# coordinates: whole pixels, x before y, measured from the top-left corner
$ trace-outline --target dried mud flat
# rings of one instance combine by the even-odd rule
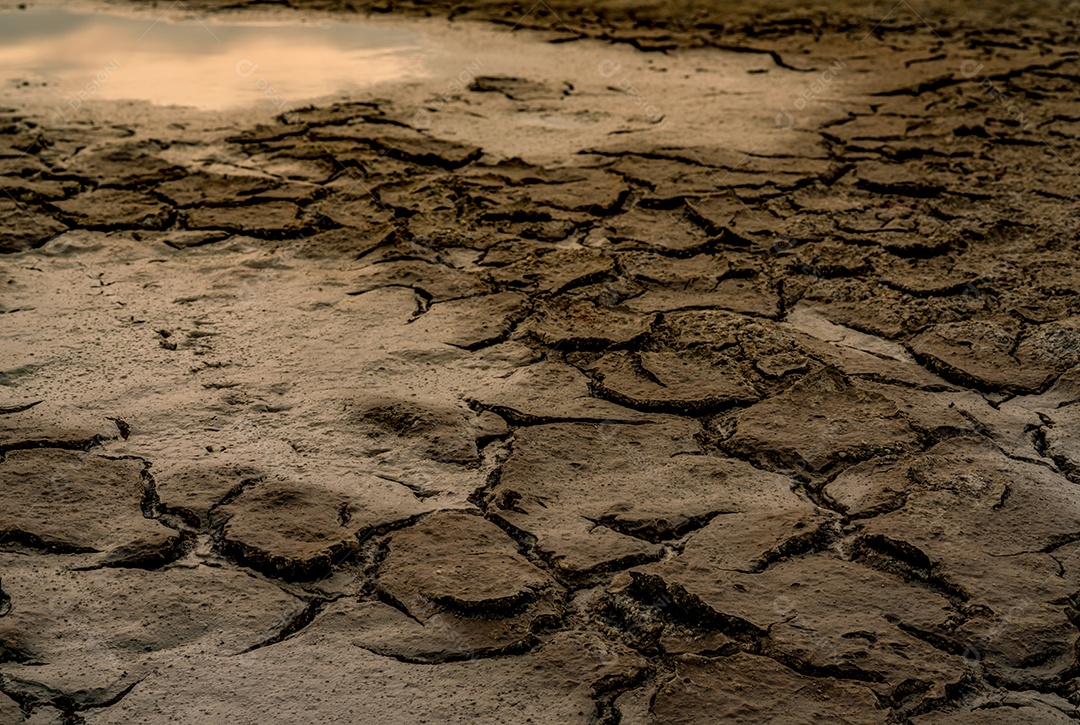
[[[772,126],[678,134],[616,132],[565,155],[573,128],[521,160],[491,150],[514,142],[512,117],[556,115],[565,104],[625,109],[628,89],[647,82],[609,66],[612,95],[574,100],[580,86],[480,73],[448,94],[436,83],[419,107],[398,96],[304,108],[265,125],[206,121],[49,124],[25,108],[5,108],[0,123],[0,276],[0,533],[0,723],[819,723],[1064,723],[1080,718],[1077,649],[1080,579],[1080,280],[1077,219],[1080,54],[1072,19],[989,22],[911,8],[747,15],[603,6],[587,11],[544,4],[516,9],[477,3],[469,7],[352,7],[407,15],[420,9],[492,21],[561,45],[580,36],[665,62],[683,53],[752,55],[764,64],[743,73],[799,90],[759,113]],[[439,136],[439,119],[457,114],[476,128]]]

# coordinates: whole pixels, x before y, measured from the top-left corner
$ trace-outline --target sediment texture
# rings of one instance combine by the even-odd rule
[[[875,89],[838,121],[802,133],[801,153],[755,156],[715,146],[655,147],[622,141],[547,165],[487,156],[482,148],[417,132],[391,103],[353,103],[295,111],[271,126],[148,136],[118,127],[50,129],[9,108],[0,123],[4,364],[0,374],[0,721],[46,723],[212,722],[577,723],[1057,723],[1080,717],[1076,648],[1080,577],[1080,274],[1077,217],[1080,56],[1063,42],[1070,29],[987,32],[957,25],[947,41],[899,11],[874,30],[884,42],[851,67],[880,67]],[[818,19],[781,38],[763,31],[755,50],[843,52],[859,39]],[[645,46],[726,45],[724,30],[703,26],[670,33],[620,15],[611,33]],[[552,102],[540,83],[481,77],[464,94],[500,93],[524,107]],[[965,74],[957,59],[978,48],[979,74]]]

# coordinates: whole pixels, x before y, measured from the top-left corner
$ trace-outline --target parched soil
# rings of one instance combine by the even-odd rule
[[[610,41],[674,63],[686,53],[762,56],[745,76],[800,89],[764,110],[767,143],[728,120],[687,137],[618,131],[569,153],[504,154],[519,132],[507,119],[555,113],[564,102],[623,108],[629,91],[582,101],[580,87],[479,71],[449,95],[430,88],[425,115],[472,114],[474,131],[442,135],[394,92],[287,112],[271,124],[199,118],[52,125],[26,108],[4,108],[0,128],[0,668],[0,723],[595,723],[631,725],[694,723],[1067,723],[1079,718],[1080,494],[1080,107],[1076,17],[992,20],[908,5],[827,13],[767,7],[650,10],[625,5],[504,7],[481,3],[317,8],[491,20],[558,45]]]

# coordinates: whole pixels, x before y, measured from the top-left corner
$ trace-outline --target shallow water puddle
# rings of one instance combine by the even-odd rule
[[[47,94],[57,103],[55,116],[71,115],[89,100],[145,100],[164,105],[182,105],[205,109],[222,109],[262,102],[283,112],[312,99],[388,81],[423,77],[426,73],[419,33],[350,22],[242,22],[185,16],[124,16],[104,13],[34,8],[0,13],[0,82],[8,99],[24,93]]]

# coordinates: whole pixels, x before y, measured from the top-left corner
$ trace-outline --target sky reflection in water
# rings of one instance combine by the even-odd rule
[[[303,101],[388,81],[423,77],[426,73],[418,33],[347,22],[307,24],[215,22],[190,16],[173,21],[151,17],[129,17],[106,14],[33,9],[0,14],[0,80],[7,96],[19,91],[42,89],[59,100],[62,108],[77,107],[82,101],[134,99],[208,109],[222,109],[259,103],[275,106],[278,112],[303,105]]]

